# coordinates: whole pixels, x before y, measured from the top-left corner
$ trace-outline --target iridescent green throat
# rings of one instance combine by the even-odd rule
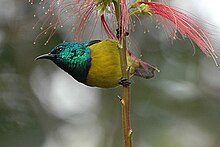
[[[81,44],[77,43],[73,43],[67,42],[65,43],[63,43],[54,48],[51,53],[56,52],[57,50],[61,51],[59,53],[55,53],[56,55],[56,56],[53,61],[53,62],[61,68],[68,73],[74,78],[78,81],[86,84],[86,81],[87,77],[91,64],[91,56],[90,54],[91,52],[89,48],[87,48],[88,44],[88,43]]]

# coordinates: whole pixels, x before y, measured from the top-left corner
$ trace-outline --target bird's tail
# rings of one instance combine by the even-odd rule
[[[154,66],[142,61],[143,60],[139,60],[139,66],[135,71],[135,75],[143,78],[149,79],[154,77],[155,75],[155,71],[161,72],[158,70],[160,69],[158,69]]]

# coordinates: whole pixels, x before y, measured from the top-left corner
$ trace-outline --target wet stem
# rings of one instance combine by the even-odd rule
[[[122,88],[121,106],[122,110],[122,122],[124,137],[124,147],[132,147],[132,139],[131,141],[132,130],[130,124],[130,85],[124,85]],[[127,79],[130,80],[129,73],[129,69],[127,63],[127,58],[126,54],[127,50],[126,45],[126,37],[123,32],[119,38],[120,59],[121,63],[122,77],[123,79]],[[118,28],[119,30],[121,29],[124,33],[122,24],[121,9],[121,0],[118,0],[120,1],[114,3],[116,12],[116,16],[118,24]]]

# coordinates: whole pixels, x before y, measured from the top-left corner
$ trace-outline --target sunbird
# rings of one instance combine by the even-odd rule
[[[70,42],[66,42],[59,44],[54,48],[49,53],[38,56],[35,60],[42,59],[48,59],[52,61],[59,67],[65,71],[78,81],[86,85],[94,87],[109,88],[117,87],[122,79],[122,72],[121,68],[120,55],[119,53],[120,49],[118,45],[118,41],[109,39],[107,40],[95,40],[83,43]],[[133,75],[141,77],[147,79],[153,78],[155,74],[155,70],[157,70],[157,68],[141,60],[136,57],[129,51],[127,51],[127,56],[128,70],[131,76]]]

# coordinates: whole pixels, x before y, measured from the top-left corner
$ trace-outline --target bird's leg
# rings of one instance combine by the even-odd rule
[[[118,27],[120,28],[116,29],[116,36],[118,39],[121,38],[122,32],[122,27]],[[126,36],[130,35],[128,34],[130,33],[126,31],[124,34]]]
[[[118,83],[120,85],[125,86],[123,87],[127,87],[132,83],[126,78],[121,78]]]
[[[128,87],[131,83],[129,79],[125,78],[121,78],[118,83],[120,85],[125,86],[123,87]],[[131,66],[128,66],[127,71],[129,74],[130,72],[130,70]]]

